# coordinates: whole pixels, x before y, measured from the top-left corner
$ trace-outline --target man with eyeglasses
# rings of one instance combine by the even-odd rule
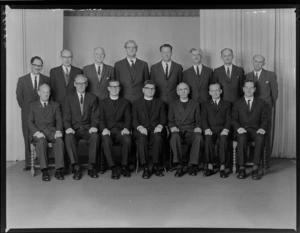
[[[166,115],[165,108],[163,101],[157,98],[154,98],[155,90],[155,82],[151,80],[147,80],[144,84],[143,90],[144,96],[138,100],[133,103],[133,120],[134,136],[136,141],[140,163],[144,169],[142,177],[145,179],[149,179],[151,175],[149,168],[149,159],[148,148],[149,144],[152,144],[152,153],[153,167],[152,171],[155,175],[160,177],[164,175],[159,167],[159,163],[162,162],[162,158],[164,150],[164,141],[166,138],[166,129],[167,119]]]
[[[131,176],[130,172],[128,168],[128,160],[131,154],[132,141],[130,133],[132,121],[132,118],[130,108],[130,102],[124,98],[118,96],[121,89],[120,82],[116,80],[111,80],[108,84],[109,97],[100,102],[100,130],[102,138],[102,144],[104,153],[108,164],[112,171],[111,178],[114,179],[118,179],[120,178],[116,164],[114,160],[114,155],[113,142],[121,142],[122,146],[122,159],[121,166],[122,164],[121,172],[124,177],[129,177]]]
[[[200,107],[198,102],[189,99],[188,95],[190,91],[189,87],[186,83],[182,82],[177,85],[177,94],[179,95],[180,99],[172,102],[169,107],[168,118],[168,124],[171,132],[170,145],[171,149],[173,153],[173,163],[177,164],[177,170],[174,177],[181,177],[183,174],[183,156],[181,144],[184,143],[191,147],[189,155],[188,168],[189,175],[196,176],[197,174],[200,152],[201,147],[203,147],[204,141],[202,135],[201,136],[202,130],[202,125],[200,113]]]
[[[101,47],[96,47],[93,51],[94,59],[94,63],[83,67],[83,73],[87,76],[89,83],[88,89],[87,90],[97,96],[98,96],[99,100],[102,100],[108,97],[109,95],[107,88],[108,84],[109,81],[114,79],[114,68],[104,63],[105,55],[106,57],[105,50]]]
[[[62,65],[55,67],[50,70],[50,78],[51,94],[53,98],[53,100],[63,104],[63,100],[66,95],[67,94],[72,91],[75,91],[74,82],[74,78],[75,78],[77,74],[82,74],[82,70],[72,65],[73,54],[71,50],[67,49],[63,49],[61,52],[61,57]]]
[[[115,66],[115,77],[120,83],[122,87],[122,92],[121,90],[120,96],[130,101],[131,103],[136,100],[143,96],[142,89],[144,81],[149,79],[149,70],[147,62],[141,60],[136,58],[136,54],[138,47],[137,43],[133,40],[128,40],[125,44],[126,53],[127,55],[125,59],[116,62],[114,68]]]
[[[17,83],[16,94],[17,100],[21,110],[22,128],[25,146],[25,166],[22,171],[26,171],[30,170],[30,163],[31,159],[30,152],[30,142],[28,124],[28,120],[29,104],[34,101],[39,100],[38,90],[38,86],[45,84],[49,84],[49,77],[46,76],[40,73],[43,67],[43,60],[39,56],[35,56],[30,59],[31,67],[31,72],[28,74],[19,78]]]
[[[96,162],[96,157],[98,153],[99,149],[99,137],[98,133],[99,121],[99,111],[97,97],[93,94],[86,91],[86,87],[88,86],[88,79],[82,74],[78,74],[75,78],[74,87],[75,85],[76,90],[75,92],[71,92],[65,97],[63,111],[63,120],[65,132],[66,133],[65,138],[66,149],[74,172],[73,179],[77,180],[81,179],[82,175],[78,160],[77,149],[78,140],[83,139],[88,142],[89,152],[89,156],[88,175],[92,178],[98,178],[97,170],[95,166]]]

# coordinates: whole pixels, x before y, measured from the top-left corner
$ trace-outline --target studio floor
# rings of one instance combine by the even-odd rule
[[[25,162],[7,163],[7,230],[13,228],[100,228],[115,227],[119,228],[152,227],[162,228],[166,227],[221,228],[253,228],[296,229],[296,161],[285,159],[273,159],[270,168],[260,181],[253,181],[250,176],[243,180],[236,179],[236,174],[232,174],[226,179],[221,179],[218,173],[210,177],[203,177],[203,170],[194,177],[187,174],[180,178],[173,177],[175,172],[167,172],[163,178],[152,176],[148,181],[141,178],[142,172],[137,174],[133,171],[131,179],[122,177],[118,180],[110,179],[111,171],[107,171],[96,179],[88,177],[85,169],[83,178],[78,181],[73,180],[71,175],[66,176],[64,181],[56,180],[53,176],[55,170],[51,170],[51,182],[42,182],[40,170],[36,176],[32,178],[30,171],[26,172],[22,171]],[[250,168],[247,173],[251,172]]]

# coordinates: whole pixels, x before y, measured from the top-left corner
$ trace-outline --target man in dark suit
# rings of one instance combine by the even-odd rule
[[[220,178],[226,178],[229,176],[225,171],[226,156],[228,151],[227,149],[228,143],[228,134],[230,130],[231,122],[231,103],[227,101],[222,100],[220,97],[222,90],[219,83],[211,83],[209,86],[209,94],[211,95],[212,99],[202,104],[202,116],[203,128],[205,136],[205,148],[206,160],[208,164],[208,169],[205,171],[204,176],[211,176],[213,173],[213,167],[212,163],[214,155],[214,145],[219,138],[218,153],[220,165]]]
[[[152,173],[159,177],[164,176],[162,172],[159,168],[159,161],[161,161],[164,150],[164,140],[166,137],[166,131],[165,127],[167,123],[167,119],[166,115],[165,108],[163,101],[157,98],[153,98],[155,91],[155,83],[151,80],[145,81],[143,89],[144,97],[141,98],[133,103],[133,120],[134,134],[137,145],[138,153],[141,165],[143,166],[144,170],[142,177],[146,179],[150,178],[151,174],[150,174],[148,162],[149,158],[148,151],[148,145],[152,142],[152,150],[153,164],[154,164]]]
[[[73,56],[72,51],[68,49],[64,49],[61,51],[61,55],[62,65],[59,66],[51,69],[50,72],[50,78],[51,94],[53,98],[53,100],[62,104],[63,104],[64,97],[71,91],[75,91],[74,82],[74,78],[75,78],[77,74],[82,74],[82,70],[81,69],[74,66],[72,66],[72,62]]]
[[[272,147],[272,142],[271,138],[272,130],[272,123],[273,119],[272,118],[273,114],[275,114],[273,110],[275,105],[276,105],[276,101],[278,97],[278,86],[276,74],[274,72],[263,69],[263,67],[265,64],[265,58],[261,55],[254,55],[252,62],[254,70],[246,75],[246,80],[253,80],[256,86],[256,90],[254,96],[264,100],[267,104],[270,113],[269,122],[266,134],[266,141],[265,139],[266,147],[266,166],[268,169],[270,160]]]
[[[74,171],[73,179],[77,180],[81,179],[82,175],[78,161],[77,150],[76,150],[78,141],[81,139],[85,139],[88,143],[89,147],[89,162],[88,175],[93,178],[98,178],[97,172],[95,168],[96,159],[99,149],[99,137],[98,133],[99,121],[99,111],[97,97],[91,93],[85,91],[88,84],[88,79],[82,74],[78,74],[75,78],[74,84],[77,91],[70,93],[65,97],[63,111],[63,121],[66,134],[65,137],[65,141],[67,152]]]
[[[243,89],[245,96],[236,101],[233,107],[232,116],[232,124],[234,129],[237,134],[237,153],[239,162],[240,170],[238,174],[237,178],[242,179],[246,178],[245,163],[245,157],[247,150],[247,144],[248,140],[254,140],[255,142],[254,157],[252,174],[252,178],[256,180],[260,179],[258,168],[261,158],[262,151],[264,142],[264,137],[267,129],[269,116],[268,117],[269,112],[267,107],[264,101],[258,98],[254,97],[254,93],[256,90],[254,82],[250,80],[245,80],[245,83]]]
[[[49,77],[46,76],[40,73],[43,67],[43,60],[37,56],[32,57],[30,62],[31,64],[31,72],[28,74],[19,78],[17,84],[16,93],[16,97],[21,110],[22,128],[25,146],[25,166],[22,171],[26,171],[30,170],[30,145],[29,138],[28,121],[28,117],[29,103],[40,99],[37,92],[38,86],[45,83],[49,85]]]
[[[221,58],[225,64],[220,67],[216,68],[213,73],[213,77],[214,81],[220,83],[223,91],[223,95],[220,97],[224,100],[229,101],[233,103],[244,95],[242,90],[244,78],[244,71],[242,67],[237,66],[232,63],[233,57],[233,53],[232,49],[228,48],[224,48],[221,52]]]
[[[43,84],[39,86],[38,93],[40,100],[33,102],[31,102],[29,106],[28,123],[30,133],[33,142],[36,146],[36,153],[40,163],[42,174],[43,172],[42,179],[44,181],[50,181],[50,177],[48,171],[47,146],[48,142],[52,142],[55,159],[55,166],[56,168],[55,177],[60,180],[64,179],[63,169],[64,167],[64,143],[62,139],[63,126],[61,112],[60,104],[53,101],[49,101],[50,91],[50,86],[47,84]]]
[[[127,55],[126,58],[115,63],[115,78],[119,81],[122,88],[120,95],[131,102],[131,103],[136,100],[143,96],[142,89],[144,81],[149,79],[149,70],[147,62],[141,60],[136,58],[137,47],[138,48],[137,44],[134,40],[130,40],[125,43],[125,47]]]
[[[172,46],[168,44],[163,44],[165,45],[160,46],[160,50],[162,58],[161,61],[151,66],[150,71],[150,79],[154,81],[157,85],[156,90],[156,96],[162,100],[167,104],[170,104],[174,100],[178,99],[177,95],[176,90],[177,85],[182,81],[182,73],[183,69],[181,65],[171,60],[172,52]]]
[[[112,170],[111,179],[120,179],[119,174],[113,158],[114,154],[113,146],[113,142],[116,141],[121,142],[122,146],[122,168],[121,172],[124,177],[131,177],[128,167],[128,159],[131,154],[131,150],[132,142],[130,134],[132,119],[130,108],[130,101],[118,96],[121,89],[120,82],[116,80],[111,80],[108,87],[109,93],[109,97],[100,102],[100,130],[102,133],[102,143],[103,149],[107,162],[109,166]]]
[[[183,175],[182,160],[182,151],[181,146],[182,142],[186,142],[190,146],[191,146],[189,162],[189,175],[197,175],[198,162],[199,162],[200,149],[203,145],[204,141],[202,135],[200,111],[199,103],[193,100],[188,99],[189,90],[189,86],[185,83],[180,83],[177,87],[177,92],[180,97],[180,99],[172,102],[169,107],[168,117],[169,123],[168,123],[171,133],[170,145],[173,153],[173,162],[177,164],[177,170],[175,174],[176,177],[180,177]]]
[[[86,76],[88,78],[89,84],[87,90],[97,96],[98,96],[99,100],[102,100],[108,97],[109,95],[107,87],[109,81],[114,79],[114,69],[113,67],[106,64],[104,64],[105,54],[106,56],[104,49],[100,47],[96,47],[94,50],[94,63],[83,67],[83,72]]]
[[[186,82],[189,86],[191,90],[190,91],[190,95],[191,99],[200,103],[202,103],[206,101],[210,98],[208,91],[209,87],[209,85],[212,81],[213,77],[213,73],[212,69],[207,67],[202,64],[203,51],[200,49],[191,48],[190,52],[193,63],[193,66],[183,72],[183,82]]]

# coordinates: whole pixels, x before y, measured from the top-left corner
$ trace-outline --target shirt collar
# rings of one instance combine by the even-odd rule
[[[154,97],[151,98],[144,96],[144,99],[149,101],[154,99],[152,98]]]
[[[253,95],[252,97],[248,98],[250,97],[244,97],[246,101],[246,103],[249,99],[251,103],[252,102],[254,98]]]
[[[80,97],[78,98],[80,98],[82,94],[84,99],[85,95],[85,91],[84,93],[80,93],[76,91],[78,96]]]
[[[220,98],[216,99],[212,99],[214,103],[216,101],[217,101],[217,105],[220,101]]]
[[[40,101],[43,106],[45,102],[47,106],[49,101],[42,102],[44,101],[40,100]]]
[[[127,57],[128,62],[131,66],[131,60],[133,60],[134,65],[135,64],[137,59],[135,56],[135,58],[131,59]]]
[[[171,62],[171,59],[169,62],[162,61],[162,63],[165,67],[166,65],[167,63],[170,68],[171,64],[172,60]]]
[[[99,65],[101,69],[103,68],[103,63],[100,65],[96,64],[95,62],[94,64],[96,68],[97,71],[98,67]]]
[[[111,100],[118,100],[119,98],[119,96],[115,97],[109,96]]]
[[[38,80],[40,75],[35,75],[32,73],[30,73],[31,79],[32,77],[33,81],[36,76]]]
[[[232,69],[232,64],[230,65],[229,66],[224,64],[225,70],[226,68],[226,71],[228,66],[231,71]]]
[[[254,76],[257,72],[258,77],[260,77],[262,70],[262,69],[258,71],[254,71]]]
[[[63,65],[62,66],[62,67],[65,72],[65,69],[68,69],[69,72],[71,68],[71,66],[67,67]]]

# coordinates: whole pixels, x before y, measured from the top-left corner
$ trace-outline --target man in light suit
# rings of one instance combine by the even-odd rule
[[[268,124],[269,116],[269,110],[265,102],[259,98],[254,97],[254,93],[256,90],[254,82],[250,80],[245,80],[245,83],[243,89],[245,96],[236,101],[233,107],[232,114],[232,124],[236,134],[237,138],[237,152],[240,169],[237,178],[240,179],[246,179],[245,162],[245,156],[247,152],[247,143],[250,139],[255,141],[254,157],[252,175],[252,179],[257,180],[261,179],[258,169],[260,163],[262,151],[264,146],[264,139],[266,132]]]
[[[256,86],[256,90],[254,96],[264,100],[267,104],[270,113],[269,122],[266,135],[266,142],[265,140],[266,146],[266,166],[268,169],[270,165],[270,161],[272,146],[272,142],[271,138],[272,130],[272,118],[273,114],[275,114],[273,110],[275,105],[276,105],[276,101],[278,97],[278,88],[277,77],[274,72],[263,69],[263,67],[265,64],[265,58],[261,55],[255,55],[253,58],[252,63],[254,70],[246,75],[246,80],[250,80],[254,81]]]
[[[128,167],[128,159],[131,154],[132,141],[130,134],[132,119],[130,108],[130,101],[118,96],[121,89],[120,82],[116,80],[110,80],[108,87],[109,93],[109,97],[100,102],[100,128],[102,139],[102,144],[104,153],[108,164],[112,171],[111,178],[114,179],[120,179],[119,174],[117,171],[116,165],[114,159],[113,141],[121,142],[122,146],[122,168],[121,172],[124,177],[131,177]]]
[[[160,177],[164,175],[159,168],[159,162],[164,158],[162,158],[164,150],[164,140],[166,137],[166,130],[167,118],[163,101],[157,98],[153,98],[155,91],[155,83],[151,80],[145,81],[143,89],[144,97],[141,98],[133,103],[133,119],[134,135],[137,145],[138,153],[140,160],[140,162],[144,169],[142,177],[146,179],[150,178],[151,174],[149,170],[149,164],[148,145],[152,142],[152,159],[154,165],[152,171],[155,175]]]
[[[168,44],[163,44],[160,48],[161,55],[162,59],[161,61],[151,66],[150,71],[150,79],[154,81],[157,85],[156,90],[156,96],[162,100],[167,104],[169,104],[174,100],[178,99],[178,96],[176,92],[176,88],[178,84],[182,81],[182,73],[183,69],[181,65],[171,60],[172,54],[172,46]]]
[[[190,52],[193,63],[193,66],[183,72],[183,82],[185,82],[189,85],[190,89],[190,95],[191,99],[196,101],[200,103],[200,104],[210,99],[210,96],[208,91],[209,87],[209,85],[212,81],[213,77],[213,72],[211,68],[207,67],[202,64],[203,51],[200,49],[191,48]]]
[[[101,47],[96,47],[93,52],[94,52],[94,63],[83,67],[83,71],[84,75],[88,78],[89,84],[87,88],[87,90],[97,96],[98,96],[99,100],[102,100],[108,97],[109,95],[107,88],[108,84],[109,81],[114,79],[114,69],[113,67],[106,64],[104,64],[105,55],[105,50]]]
[[[95,169],[96,157],[99,151],[99,137],[98,133],[99,121],[99,111],[97,97],[93,94],[85,91],[88,84],[88,79],[82,74],[80,74],[75,77],[75,81],[74,83],[76,91],[70,93],[65,97],[63,111],[63,121],[66,135],[65,136],[65,140],[66,148],[70,161],[74,171],[73,179],[77,180],[81,180],[82,174],[78,163],[77,148],[77,144],[80,139],[84,139],[88,142],[89,150],[89,160],[88,175],[92,178],[98,178],[96,167]]]
[[[51,94],[53,98],[53,100],[62,104],[63,104],[64,97],[71,91],[75,91],[74,82],[74,78],[75,78],[77,74],[82,74],[82,70],[72,65],[73,54],[71,50],[67,49],[62,49],[61,54],[62,65],[55,67],[50,70],[50,78]]]
[[[49,77],[46,76],[40,73],[43,67],[43,60],[37,56],[32,57],[30,62],[31,64],[31,72],[28,74],[19,78],[17,83],[16,94],[17,100],[21,110],[22,128],[25,146],[25,166],[22,171],[26,171],[30,170],[30,160],[31,162],[30,149],[29,135],[28,124],[28,112],[30,103],[39,99],[38,92],[38,86],[44,84],[44,83],[49,84]]]
[[[214,155],[214,145],[219,138],[218,153],[220,165],[220,178],[227,178],[229,174],[225,172],[225,163],[227,162],[226,158],[228,153],[228,134],[230,130],[231,122],[231,104],[229,101],[225,101],[220,98],[222,91],[219,83],[211,83],[209,86],[209,93],[213,98],[202,104],[202,116],[203,128],[205,136],[205,149],[206,161],[208,164],[208,169],[205,171],[204,176],[209,176],[213,175],[213,167],[212,163]]]
[[[141,60],[136,58],[137,47],[138,48],[137,44],[134,40],[130,40],[125,43],[125,47],[127,55],[126,58],[116,62],[114,67],[115,69],[115,78],[119,81],[122,88],[120,95],[131,102],[131,103],[136,100],[143,96],[142,89],[144,81],[149,79],[149,70],[147,62]]]
[[[169,107],[168,117],[169,123],[168,123],[171,133],[170,145],[173,153],[173,162],[177,164],[177,170],[174,177],[181,177],[183,174],[183,167],[181,143],[185,142],[190,146],[191,146],[188,171],[190,175],[196,176],[199,162],[200,150],[204,143],[202,135],[200,110],[199,103],[193,100],[188,99],[189,90],[189,86],[185,83],[181,82],[177,87],[177,92],[180,97],[180,99],[172,102]]]
[[[221,58],[225,64],[220,67],[216,68],[213,73],[213,77],[214,81],[220,83],[223,91],[221,98],[232,103],[233,103],[244,95],[242,90],[244,78],[244,71],[242,67],[239,67],[233,64],[232,61],[234,57],[232,49],[228,48],[224,48],[221,52]]]
[[[39,86],[38,95],[40,96],[40,100],[30,103],[29,110],[28,118],[28,122],[30,133],[33,142],[36,146],[36,153],[40,163],[42,174],[43,172],[42,179],[44,181],[50,181],[50,177],[48,171],[47,146],[48,142],[52,142],[53,146],[53,150],[55,157],[55,165],[56,169],[55,176],[58,180],[63,180],[64,178],[63,170],[64,166],[64,143],[62,139],[63,126],[61,112],[61,108],[59,103],[53,101],[49,101],[50,91],[50,86],[47,84],[43,84]]]

